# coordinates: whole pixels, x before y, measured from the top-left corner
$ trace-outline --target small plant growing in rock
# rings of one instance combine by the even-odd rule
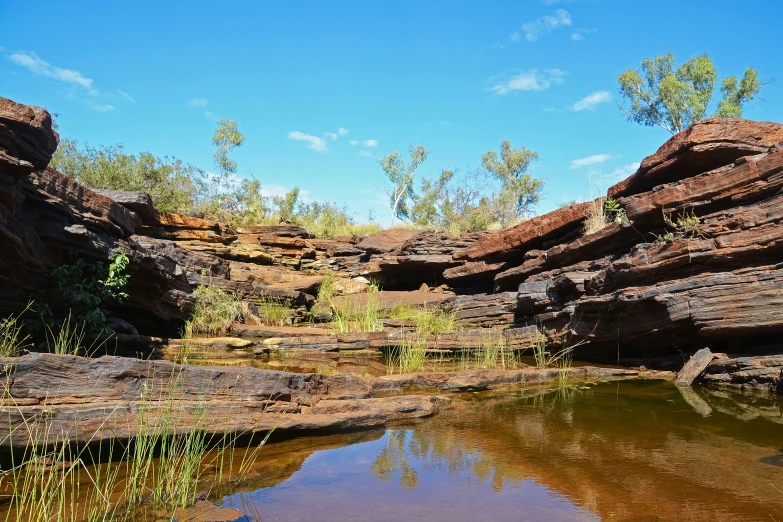
[[[43,289],[33,295],[34,309],[41,317],[44,328],[59,330],[67,318],[74,325],[83,325],[84,333],[113,333],[107,325],[103,307],[111,303],[122,303],[129,296],[121,290],[128,282],[129,276],[126,272],[130,260],[123,251],[113,257],[107,267],[103,262],[89,263],[82,257],[75,256],[70,264],[59,265],[52,270]],[[40,326],[32,323],[33,328]]]
[[[604,213],[608,221],[623,225],[629,223],[625,211],[616,199],[610,197],[606,199],[604,206]]]
[[[700,219],[691,209],[690,213],[684,212],[672,219],[671,214],[664,211],[663,216],[664,223],[669,227],[673,229],[668,231],[658,238],[666,242],[672,242],[676,239],[681,238],[692,238],[699,235],[698,228],[701,223]]]

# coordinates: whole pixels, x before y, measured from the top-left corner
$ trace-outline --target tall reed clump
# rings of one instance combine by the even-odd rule
[[[371,283],[363,300],[353,296],[348,296],[340,303],[332,302],[333,316],[332,329],[337,333],[360,332],[374,332],[381,331],[383,327],[379,296],[379,289],[377,285]]]
[[[588,213],[584,223],[584,235],[589,235],[598,232],[607,226],[610,222],[605,211],[605,198],[601,197],[590,202]]]
[[[459,331],[461,328],[453,312],[444,311],[436,308],[418,307],[403,305],[394,308],[387,314],[387,318],[412,322],[413,331],[400,330],[398,346],[387,357],[387,373],[391,374],[395,372],[406,373],[421,371],[426,369],[428,358],[428,346],[430,342],[435,342],[437,334]],[[441,353],[436,363],[444,363]]]
[[[16,316],[10,315],[4,319],[0,320],[0,357],[18,357],[29,343],[29,336],[23,332],[25,325],[21,320],[21,316],[32,306],[31,302],[24,311]]]
[[[51,417],[25,418],[19,405],[16,415],[10,408],[8,415],[9,428],[8,443],[13,446],[14,438],[25,437],[26,443],[23,452],[12,454],[11,470],[0,471],[0,486],[7,497],[3,507],[6,522],[135,522],[139,520],[175,520],[176,511],[194,503],[199,492],[223,490],[227,493],[248,475],[263,446],[283,415],[273,425],[260,442],[238,446],[239,432],[231,426],[232,412],[224,410],[230,400],[219,402],[220,410],[212,400],[216,393],[205,386],[195,399],[186,397],[181,385],[181,368],[157,383],[154,374],[144,380],[136,410],[134,434],[126,445],[114,440],[72,445],[67,434],[55,429]],[[113,410],[93,434],[116,428]],[[225,429],[221,434],[207,434],[223,414]],[[7,379],[4,396],[6,404],[15,405]],[[14,425],[14,417],[23,419],[20,425]]]
[[[280,301],[269,298],[263,298],[258,301],[258,312],[262,323],[268,326],[285,326],[290,323],[293,312],[290,305],[287,301]]]
[[[502,332],[496,331],[484,336],[477,346],[470,347],[460,350],[458,362],[460,370],[475,369],[514,369],[523,366],[520,357],[520,351],[509,345],[509,344]]]
[[[214,286],[200,285],[193,293],[195,300],[191,316],[186,325],[186,331],[196,335],[220,336],[226,334],[237,317],[247,312],[247,308],[243,301],[233,293]]]

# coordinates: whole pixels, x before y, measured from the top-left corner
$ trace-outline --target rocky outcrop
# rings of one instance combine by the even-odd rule
[[[410,395],[382,398],[371,398],[372,387],[367,380],[347,375],[329,377],[317,374],[299,374],[244,367],[211,367],[179,365],[165,361],[144,361],[131,358],[106,356],[95,359],[53,354],[32,354],[18,358],[2,359],[4,392],[0,412],[10,421],[0,426],[0,446],[22,448],[33,442],[28,438],[36,424],[72,442],[113,438],[128,439],[147,423],[174,422],[178,430],[201,429],[210,434],[262,432],[273,429],[285,432],[364,428],[381,426],[389,421],[426,416],[435,413],[442,402],[432,396]]]
[[[58,134],[52,129],[52,120],[50,114],[42,108],[19,104],[0,96],[0,172],[18,178],[46,168],[56,149],[59,139]]]
[[[249,302],[286,301],[295,307],[294,319],[330,320],[330,305],[314,301],[327,274],[338,296],[333,302],[360,307],[370,279],[383,286],[383,308],[404,304],[452,309],[462,322],[479,328],[542,330],[553,350],[573,346],[576,357],[631,365],[656,360],[660,366],[680,367],[690,353],[704,346],[733,355],[754,355],[757,346],[770,346],[783,332],[783,277],[779,263],[783,248],[783,124],[710,118],[669,139],[656,153],[643,160],[635,174],[610,189],[607,196],[616,197],[626,216],[589,235],[583,230],[586,219],[602,205],[600,200],[564,207],[502,231],[450,237],[441,233],[395,229],[360,238],[315,239],[304,229],[288,224],[273,226],[233,226],[196,217],[158,213],[143,193],[95,192],[45,166],[58,141],[45,111],[0,100],[0,238],[5,248],[0,261],[0,312],[18,312],[52,267],[65,261],[71,251],[93,259],[105,259],[124,250],[132,261],[128,301],[110,312],[143,334],[161,336],[178,330],[198,284],[213,284],[235,292]]]
[[[742,157],[767,152],[770,148],[783,140],[783,125],[770,122],[756,122],[744,120],[714,118],[705,120],[678,134],[668,141],[654,154],[644,159],[635,173],[612,187],[608,191],[608,196],[614,198],[636,194],[650,190],[658,185],[678,180],[730,164]]]

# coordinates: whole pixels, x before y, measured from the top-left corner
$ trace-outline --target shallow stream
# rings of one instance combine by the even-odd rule
[[[702,521],[783,520],[783,416],[776,400],[700,388],[684,393],[665,381],[622,381],[573,390],[564,395],[555,392],[530,397],[530,392],[510,391],[451,396],[453,405],[435,417],[376,431],[302,438],[266,445],[245,492],[222,498],[221,504],[248,512],[247,520],[282,521],[449,521],[687,520]]]

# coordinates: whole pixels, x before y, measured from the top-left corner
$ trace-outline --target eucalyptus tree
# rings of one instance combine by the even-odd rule
[[[501,189],[495,200],[496,213],[500,222],[504,224],[523,217],[529,213],[532,206],[540,201],[544,181],[531,175],[528,170],[532,162],[538,160],[538,153],[523,146],[518,149],[513,149],[509,141],[503,141],[501,145],[500,156],[494,151],[489,151],[482,156],[482,166],[502,183]]]
[[[413,201],[415,196],[414,181],[416,170],[427,157],[429,150],[423,145],[409,146],[410,162],[406,163],[399,152],[395,151],[379,160],[380,165],[389,181],[390,185],[388,192],[392,209],[391,219],[399,218],[405,220],[409,219],[410,211],[408,203]]]
[[[717,72],[708,54],[693,57],[675,70],[673,53],[643,60],[640,69],[628,69],[619,76],[620,93],[630,104],[619,108],[629,120],[648,126],[657,126],[675,134],[704,119],[716,87]],[[713,116],[738,118],[742,116],[742,106],[757,95],[761,86],[756,69],[749,67],[741,80],[733,76],[725,77],[721,84],[722,97]]]

